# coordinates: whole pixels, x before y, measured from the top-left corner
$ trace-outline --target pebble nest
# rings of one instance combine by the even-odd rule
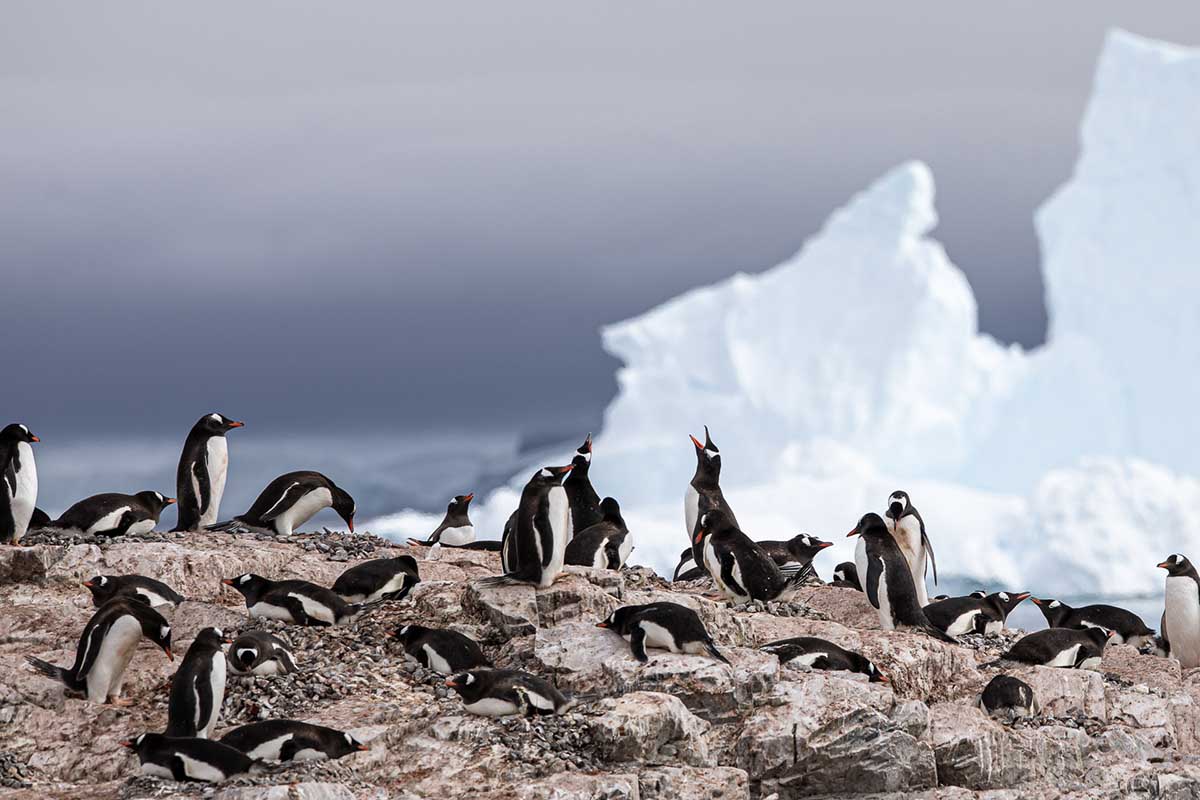
[[[32,784],[29,780],[32,776],[32,769],[20,759],[15,753],[0,751],[0,786],[13,789],[31,788]]]

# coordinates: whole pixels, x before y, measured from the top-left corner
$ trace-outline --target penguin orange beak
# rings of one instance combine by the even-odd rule
[[[890,678],[886,675],[882,673],[877,673],[880,682],[887,684],[891,684]]]
[[[1033,603],[1039,606],[1041,606],[1042,605],[1044,601],[1036,597],[1032,597],[1031,599]]]
[[[607,623],[608,622],[602,621],[597,623],[596,622],[596,627],[599,628],[606,629],[609,627]]]
[[[699,544],[703,538],[705,532],[703,528],[697,530],[697,532],[693,540],[695,544]]]
[[[557,468],[557,474],[566,474],[570,472],[574,469],[574,464],[570,464],[563,467]]]
[[[168,646],[163,648],[164,651],[170,662],[174,660],[171,648]]]
[[[245,423],[242,421],[235,421],[230,423],[229,428],[237,428],[244,427]]]
[[[357,745],[356,750],[361,751],[368,751],[370,748],[366,745],[361,743]]]
[[[178,501],[174,498],[169,497],[164,499],[164,504],[167,505],[175,504]]]
[[[352,516],[347,522],[348,528],[350,532],[354,532],[354,521]]]
[[[93,583],[89,580],[81,583],[82,586],[90,589],[91,588],[93,587]]]
[[[229,586],[233,586],[235,585],[233,580],[231,579],[221,579],[221,583],[224,585]]]
[[[132,740],[124,740],[120,742],[120,746],[132,749],[134,745]]]
[[[41,441],[40,437],[31,434],[30,438],[31,442],[37,443]]]
[[[704,445],[693,435],[688,435],[697,450],[704,450]]]
[[[474,493],[470,493],[464,497],[464,502],[468,502],[472,501],[474,497]]]
[[[1022,592],[1015,596],[1018,601],[1023,601],[1031,596],[1029,592]]]
[[[447,687],[454,688],[458,688],[458,685],[453,678],[447,678],[443,684]]]
[[[827,548],[833,546],[833,542],[822,542],[817,546],[821,549]]]
[[[847,538],[859,535],[859,532],[857,528],[855,528],[846,534]]]
[[[385,635],[391,638],[396,638],[396,633],[393,631],[385,631]]]
[[[1156,565],[1158,568],[1169,569],[1170,565],[1169,562],[1164,561]]]

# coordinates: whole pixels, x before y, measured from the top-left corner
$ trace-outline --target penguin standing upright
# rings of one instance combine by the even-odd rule
[[[31,656],[26,657],[27,662],[36,672],[63,683],[69,691],[85,694],[88,700],[95,703],[128,704],[121,696],[125,672],[143,636],[161,648],[171,661],[171,629],[164,618],[147,603],[129,598],[116,598],[102,606],[91,618],[83,630],[77,648],[75,661],[70,668],[58,666]]]
[[[0,430],[0,544],[17,544],[27,531],[35,511],[38,486],[37,472],[31,444],[41,441],[24,424],[13,423]]]
[[[607,497],[600,503],[603,514],[601,521],[583,530],[577,530],[565,549],[565,564],[605,569],[619,570],[624,564],[632,550],[632,542],[618,503],[614,498]]]
[[[457,547],[472,543],[475,539],[474,527],[469,517],[469,506],[475,494],[457,495],[449,501],[446,513],[441,523],[428,538],[424,540],[409,538],[407,543],[417,546],[430,546],[438,544]]]
[[[936,564],[932,547],[927,535],[924,522],[905,491],[899,490],[890,494],[886,515],[888,528],[896,541],[910,568],[919,603],[922,607],[929,602],[925,581],[927,559],[933,570],[934,584],[938,582]]]
[[[206,526],[209,531],[245,531],[254,530],[272,532],[280,536],[290,536],[296,528],[305,523],[321,510],[331,507],[346,522],[350,532],[354,532],[355,501],[348,493],[323,474],[313,471],[296,471],[281,475],[270,482],[253,503],[248,511],[228,521]]]
[[[601,522],[604,516],[600,497],[591,484],[589,477],[589,472],[592,455],[592,438],[589,432],[584,442],[576,451],[571,463],[573,468],[562,483],[567,495],[572,517],[572,537],[577,533]]]
[[[917,592],[908,563],[884,521],[878,514],[868,513],[862,517],[857,525],[847,536],[860,536],[862,541],[856,566],[859,577],[869,601],[877,610],[882,629],[912,628],[947,642],[957,642],[954,638],[940,630],[929,621],[917,599]]]
[[[1165,581],[1165,599],[1161,635],[1169,647],[1169,655],[1178,660],[1184,669],[1200,666],[1200,576],[1189,560],[1181,554],[1174,554],[1156,566],[1168,571]]]
[[[178,517],[174,531],[194,531],[217,522],[220,504],[226,483],[228,464],[228,452],[225,434],[230,430],[244,426],[243,422],[232,420],[218,413],[211,413],[203,416],[194,424],[185,441],[177,469],[177,483]]]
[[[69,530],[78,530],[91,535],[114,537],[124,535],[140,535],[154,530],[165,507],[176,502],[174,498],[167,497],[158,492],[146,490],[133,495],[117,493],[104,493],[91,496],[72,505],[49,526]]]
[[[226,682],[226,656],[221,645],[233,642],[219,628],[207,627],[199,632],[187,651],[171,683],[168,710],[168,719],[165,735],[172,737],[194,737],[211,739],[223,705]]]
[[[702,514],[715,510],[721,511],[734,527],[738,527],[737,519],[724,497],[719,483],[721,470],[721,458],[718,447],[713,443],[707,426],[705,426],[706,441],[702,444],[693,436],[689,436],[695,448],[697,463],[695,472],[685,492],[684,505],[685,526],[693,552],[693,560],[698,567],[707,570],[703,554],[703,540],[696,541],[697,526]]]
[[[743,603],[753,600],[765,602],[788,599],[811,575],[811,564],[785,576],[771,558],[743,532],[738,529],[730,517],[720,510],[712,510],[704,513],[697,524],[696,543],[702,543],[704,565],[719,590],[733,603]]]
[[[561,572],[564,564],[566,546],[571,527],[570,511],[566,493],[561,484],[561,478],[574,468],[570,465],[560,467],[546,467],[535,473],[523,489],[518,509],[515,530],[508,536],[516,554],[517,566],[515,571],[506,571],[504,575],[480,580],[479,586],[493,586],[512,582],[532,584],[540,588],[548,588]]]

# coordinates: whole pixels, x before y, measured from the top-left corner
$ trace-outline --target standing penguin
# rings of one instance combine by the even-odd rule
[[[698,580],[707,576],[707,572],[701,567],[697,565],[693,548],[690,546],[681,553],[680,560],[674,571],[672,579],[673,582]]]
[[[624,564],[632,549],[632,542],[618,503],[614,498],[607,497],[599,504],[603,514],[601,521],[585,529],[577,531],[566,547],[565,556],[566,564],[614,570],[619,570]]]
[[[41,441],[25,425],[13,423],[0,430],[0,544],[17,545],[27,531],[35,510],[38,487],[37,473],[31,444]]]
[[[475,542],[475,530],[468,513],[470,503],[474,496],[473,492],[468,494],[456,496],[449,502],[445,516],[440,524],[426,540],[412,538],[408,539],[408,544],[416,546],[428,546],[439,544],[450,546],[461,546]]]
[[[165,735],[171,737],[194,737],[211,739],[223,705],[226,683],[226,656],[221,645],[233,642],[219,628],[207,627],[199,632],[186,653],[171,683],[168,710],[168,719]]]
[[[133,495],[117,493],[104,493],[91,496],[72,505],[50,526],[66,530],[78,530],[90,535],[108,536],[133,535],[148,533],[154,530],[165,507],[177,501],[154,491],[143,491]]]
[[[74,664],[68,669],[28,655],[26,661],[36,672],[63,683],[69,691],[84,694],[93,703],[130,704],[121,698],[125,672],[143,636],[161,648],[171,660],[171,629],[164,618],[147,603],[129,598],[117,598],[105,604],[94,614],[85,627],[78,643]]]
[[[765,602],[789,598],[811,575],[811,565],[785,576],[770,557],[744,533],[738,529],[732,519],[719,509],[703,513],[698,523],[695,541],[702,544],[704,566],[722,594],[733,603],[744,603],[753,600]]]
[[[703,540],[696,541],[697,526],[701,516],[707,511],[720,510],[734,527],[738,527],[737,519],[724,497],[719,484],[721,469],[721,458],[718,447],[712,442],[707,426],[705,426],[706,441],[702,444],[693,436],[689,436],[695,448],[697,463],[695,472],[685,492],[684,505],[685,526],[693,551],[693,559],[698,567],[707,570],[703,555]]]
[[[1184,669],[1200,666],[1200,576],[1189,560],[1181,554],[1174,554],[1156,566],[1168,570],[1165,582],[1165,608],[1162,620],[1161,636],[1169,647],[1170,656],[1178,660]]]
[[[492,586],[508,583],[529,583],[541,588],[548,588],[562,571],[571,524],[569,504],[560,479],[574,468],[570,465],[560,467],[546,467],[535,473],[523,489],[518,509],[515,530],[509,535],[516,554],[517,566],[515,571],[506,571],[504,575],[479,580],[479,586]]]
[[[929,601],[925,581],[927,559],[933,568],[934,584],[938,582],[935,557],[922,518],[905,491],[897,490],[890,495],[886,515],[888,528],[895,539],[909,566],[920,606],[927,605]]]
[[[926,617],[917,598],[917,592],[908,563],[884,521],[878,514],[868,513],[862,517],[857,525],[847,536],[859,536],[863,539],[856,553],[858,574],[869,601],[877,610],[882,629],[912,628],[944,641],[957,642],[954,638],[935,627]]]
[[[401,555],[393,558],[372,559],[349,568],[339,576],[332,586],[332,591],[348,603],[372,603],[380,599],[401,600],[420,581],[416,559],[409,555]]]
[[[592,438],[590,432],[583,444],[578,448],[571,462],[573,469],[563,481],[563,487],[566,491],[571,511],[573,535],[602,521],[604,514],[601,504],[601,499],[589,480],[589,472],[592,455]]]
[[[218,413],[210,413],[200,418],[194,425],[186,438],[177,469],[178,518],[174,531],[194,531],[217,522],[220,504],[226,483],[228,464],[228,452],[225,434],[230,430],[244,426],[243,422],[232,420]]]
[[[228,521],[207,526],[208,531],[231,531],[256,530],[273,532],[280,536],[290,536],[296,528],[305,523],[321,510],[330,507],[346,522],[350,532],[354,532],[355,501],[348,493],[323,474],[313,471],[297,471],[284,474],[271,481],[254,502],[248,511]]]

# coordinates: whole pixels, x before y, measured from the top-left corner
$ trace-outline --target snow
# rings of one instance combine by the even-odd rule
[[[723,458],[722,486],[744,529],[756,539],[785,538],[804,531],[838,543],[817,562],[824,576],[853,553],[844,535],[865,511],[881,511],[891,490],[907,489],[927,523],[942,575],[969,577],[998,588],[1048,594],[1130,595],[1161,592],[1162,573],[1153,566],[1170,552],[1200,552],[1200,524],[1193,521],[1200,496],[1200,414],[1200,224],[1200,53],[1115,31],[1108,37],[1082,129],[1081,154],[1072,177],[1036,214],[1051,324],[1046,345],[1032,352],[1002,346],[978,330],[976,302],[966,278],[930,235],[937,222],[932,174],[920,161],[898,165],[836,212],[796,256],[771,269],[696,289],[602,331],[603,347],[624,363],[617,375],[619,389],[594,444],[593,484],[620,500],[636,542],[632,560],[669,575],[687,541],[682,514],[682,495],[696,463],[687,435],[709,425]],[[472,511],[482,535],[499,532],[531,467]],[[438,519],[405,512],[373,528],[396,535],[427,535]]]

